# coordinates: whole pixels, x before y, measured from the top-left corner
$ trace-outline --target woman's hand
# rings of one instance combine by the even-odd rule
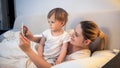
[[[19,46],[25,53],[31,50],[30,43],[30,42],[26,37],[21,34],[23,33],[20,33],[20,41]]]

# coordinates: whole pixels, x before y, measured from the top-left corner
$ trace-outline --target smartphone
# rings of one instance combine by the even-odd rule
[[[27,30],[27,28],[24,24],[23,26],[23,22],[22,24],[21,31],[22,35],[26,36]]]

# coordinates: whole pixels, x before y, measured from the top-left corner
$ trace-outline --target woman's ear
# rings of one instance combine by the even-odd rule
[[[85,45],[89,45],[91,42],[92,41],[88,39],[84,41],[84,43]]]

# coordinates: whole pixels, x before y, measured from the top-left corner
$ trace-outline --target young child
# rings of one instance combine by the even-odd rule
[[[65,32],[63,28],[66,24],[68,18],[68,14],[64,9],[60,8],[55,8],[51,10],[48,14],[48,16],[47,16],[50,29],[48,29],[42,33],[42,37],[39,43],[38,49],[38,53],[39,55],[44,57],[46,61],[54,65],[54,64],[58,64],[62,62],[64,59],[66,55],[67,49],[67,47],[68,43],[67,43],[69,40],[69,34],[66,32]]]

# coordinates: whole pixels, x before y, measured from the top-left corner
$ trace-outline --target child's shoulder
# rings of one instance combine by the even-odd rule
[[[50,30],[51,29],[47,29],[43,31],[42,34],[47,34],[51,33]]]
[[[70,36],[70,34],[66,31],[65,30],[63,34],[66,36]]]
[[[49,32],[50,30],[51,29],[47,29],[42,32]]]
[[[70,34],[68,32],[64,30],[65,35],[66,34]]]

